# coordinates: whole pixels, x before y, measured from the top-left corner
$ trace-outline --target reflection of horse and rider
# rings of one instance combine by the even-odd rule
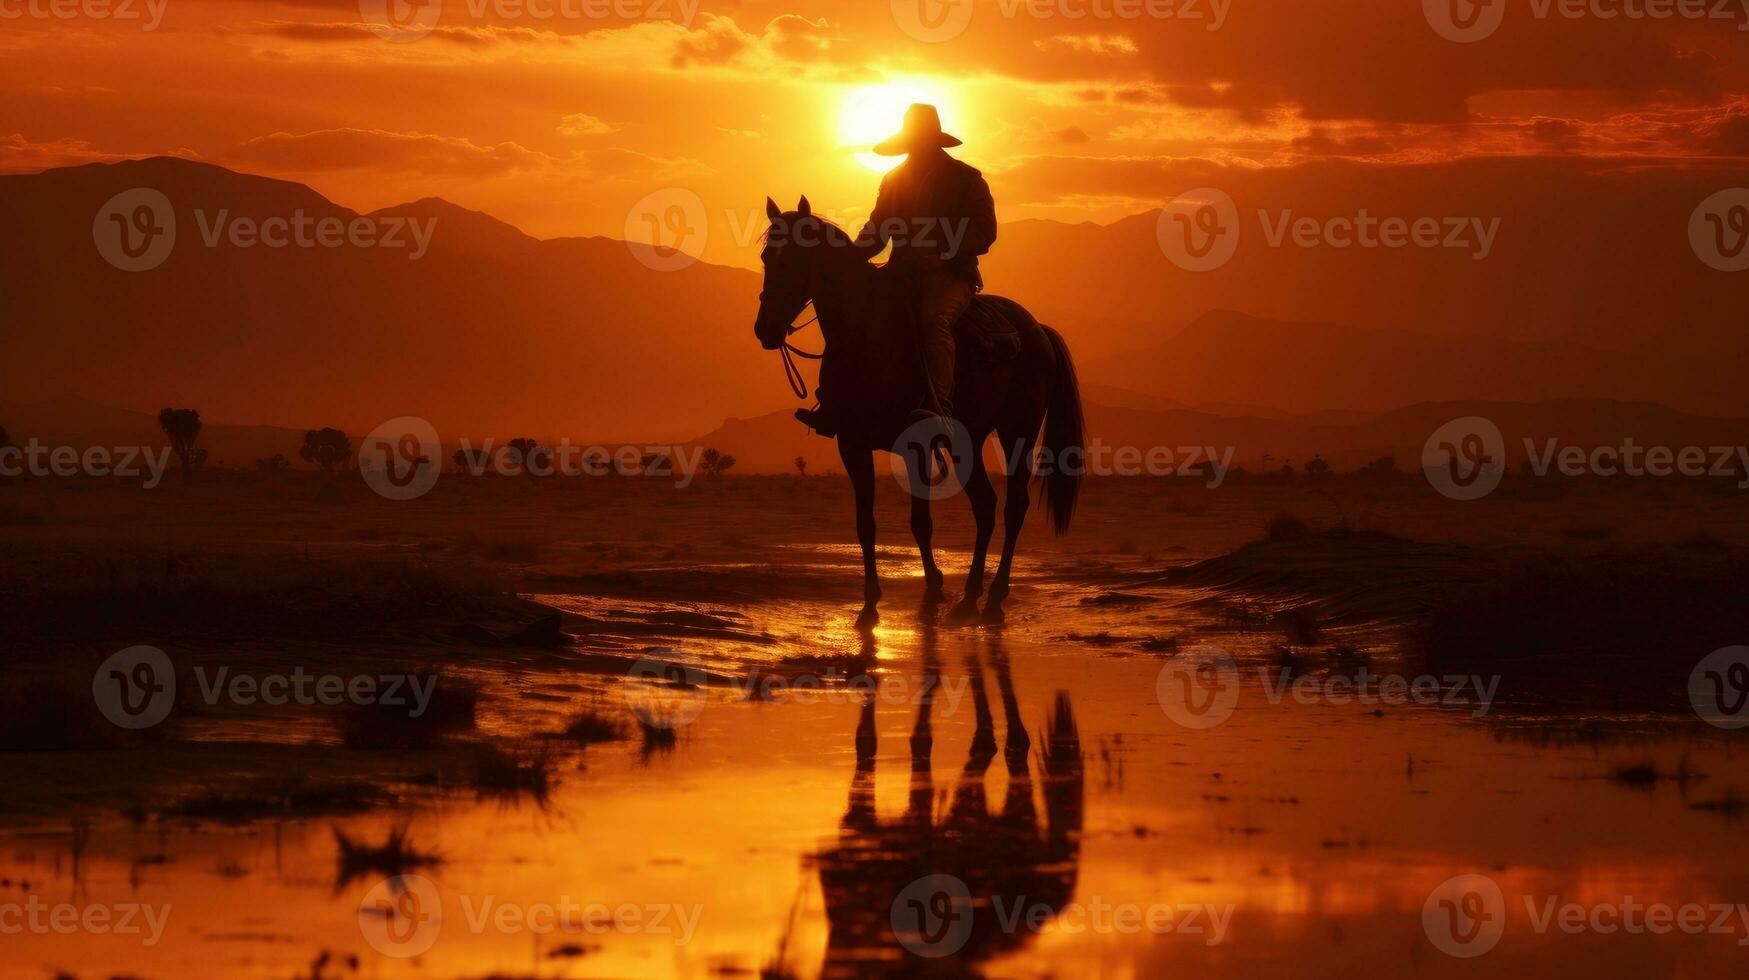
[[[821,434],[834,438],[856,494],[858,534],[864,558],[865,602],[858,624],[872,625],[881,593],[874,549],[874,451],[887,450],[905,456],[911,469],[912,529],[921,553],[928,601],[941,599],[943,579],[930,546],[933,448],[950,446],[955,489],[963,487],[974,513],[977,537],[965,592],[948,621],[966,624],[979,619],[987,550],[994,529],[996,497],[981,449],[995,433],[1008,474],[1003,550],[982,619],[1000,623],[1019,532],[1029,509],[1035,450],[1042,444],[1050,462],[1043,479],[1043,502],[1058,534],[1067,531],[1078,493],[1080,469],[1070,461],[1084,448],[1082,409],[1072,362],[1064,338],[1011,300],[982,294],[978,260],[997,239],[992,193],[979,171],[945,153],[961,141],[943,132],[934,106],[912,105],[900,133],[875,147],[877,153],[907,157],[883,179],[874,213],[857,238],[813,212],[805,197],[788,213],[767,199],[770,224],[762,254],[765,276],[755,333],[766,349],[802,353],[788,341],[798,319],[811,303],[825,344],[821,359],[816,408],[798,411],[798,418]],[[870,261],[890,246],[888,263],[877,268]]]
[[[1001,633],[992,632],[966,651],[964,664],[971,686],[975,727],[966,759],[950,791],[939,799],[933,773],[933,692],[942,674],[935,629],[922,633],[922,693],[909,739],[909,784],[903,813],[883,819],[874,802],[877,741],[874,699],[864,702],[854,739],[856,761],[845,811],[835,840],[806,859],[817,875],[827,928],[821,978],[977,975],[989,962],[1021,950],[1072,900],[1079,872],[1084,806],[1084,767],[1079,734],[1068,692],[1057,692],[1036,753],[1023,719]],[[987,651],[1006,731],[1000,750],[1009,779],[999,808],[985,794],[986,773],[998,754],[996,721],[985,679]],[[766,977],[794,976],[788,961],[798,907]]]

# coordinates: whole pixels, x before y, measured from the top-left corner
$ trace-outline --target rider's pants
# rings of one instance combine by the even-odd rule
[[[944,269],[934,269],[923,272],[919,279],[918,315],[921,333],[924,362],[942,413],[951,414],[955,369],[955,349],[954,326],[972,300],[975,291],[970,284]]]

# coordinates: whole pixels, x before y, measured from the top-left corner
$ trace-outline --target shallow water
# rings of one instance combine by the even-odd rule
[[[864,640],[839,604],[799,598],[737,608],[553,595],[552,605],[596,618],[716,616],[724,631],[585,635],[578,647],[695,664],[720,677],[767,679],[763,698],[722,683],[685,687],[547,669],[504,674],[481,727],[502,737],[548,730],[579,702],[674,724],[673,745],[638,739],[549,752],[553,780],[543,797],[489,798],[437,787],[425,802],[395,812],[229,826],[160,820],[43,826],[9,833],[0,849],[0,904],[153,909],[166,917],[159,937],[28,929],[1,936],[0,976],[491,977],[949,974],[1110,976],[1395,974],[1541,976],[1574,969],[1605,976],[1709,976],[1749,958],[1749,912],[1712,910],[1749,900],[1749,850],[1738,811],[1749,784],[1731,738],[1693,726],[1589,743],[1543,736],[1544,728],[1462,695],[1429,704],[1355,703],[1322,662],[1305,670],[1315,685],[1273,702],[1267,682],[1280,671],[1264,637],[1218,629],[1200,594],[1143,590],[1145,599],[1087,603],[1101,591],[1042,579],[1017,594],[1006,630],[925,628],[914,621],[915,587],[893,568],[884,624]],[[1229,655],[1239,684],[1230,719],[1205,729],[1186,727],[1175,671],[1209,659],[1217,647]],[[442,858],[399,879],[340,871],[335,832],[376,843],[404,824],[415,847]],[[1700,908],[1711,933],[1606,931],[1623,904]],[[834,657],[868,655],[877,693],[865,699],[816,661],[825,689],[796,689],[797,656]],[[1176,653],[1139,653],[1133,643],[1067,641],[1099,634],[1179,636]],[[1384,633],[1351,631],[1377,675],[1398,669]],[[1540,923],[1551,908],[1577,903],[1587,921],[1576,932]],[[846,556],[821,550],[820,575],[843,576]],[[1617,772],[1650,761],[1652,775],[1635,780]]]

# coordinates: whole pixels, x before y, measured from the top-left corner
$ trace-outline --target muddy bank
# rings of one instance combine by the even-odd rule
[[[1697,662],[1713,651],[1749,638],[1749,605],[1742,602],[1741,584],[1749,570],[1749,551],[1705,538],[1663,546],[1604,547],[1583,555],[1514,547],[1486,550],[1454,544],[1421,542],[1382,532],[1338,529],[1315,531],[1290,525],[1234,552],[1167,571],[1157,581],[1170,587],[1207,589],[1239,607],[1259,599],[1276,614],[1264,621],[1288,635],[1326,627],[1372,623],[1393,626],[1412,662],[1435,674],[1498,675],[1503,707],[1519,712],[1601,716],[1658,713],[1693,722],[1687,684]]]

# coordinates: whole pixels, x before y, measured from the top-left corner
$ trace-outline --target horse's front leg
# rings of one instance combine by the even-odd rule
[[[911,528],[920,553],[926,585],[923,601],[926,609],[934,606],[943,597],[944,576],[936,564],[932,548],[932,514],[928,497],[923,495],[913,495],[911,516]]]
[[[875,549],[876,528],[874,511],[875,479],[873,453],[867,450],[854,450],[839,442],[839,453],[853,486],[856,511],[856,526],[864,564],[865,590],[865,604],[857,619],[858,629],[871,628],[879,619],[877,606],[881,595]]]

